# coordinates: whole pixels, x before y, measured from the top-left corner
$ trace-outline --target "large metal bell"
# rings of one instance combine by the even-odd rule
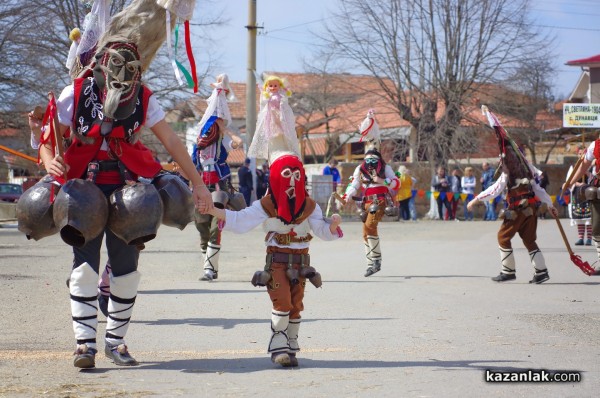
[[[109,209],[108,226],[113,233],[128,244],[137,246],[142,244],[155,238],[163,216],[163,207],[161,198],[154,185],[139,182],[132,185],[126,185],[112,193],[109,200]]]
[[[102,191],[91,181],[80,179],[73,179],[67,181],[63,186],[58,194],[54,203],[53,214],[54,221],[59,229],[61,237],[65,243],[77,247],[81,247],[99,235],[104,231],[108,217],[108,206],[106,197]]]
[[[177,176],[173,174],[162,174],[154,179],[152,182],[159,194],[163,205],[163,209],[162,224],[183,230],[194,218],[194,203],[192,193],[188,186]]]
[[[46,176],[28,189],[21,195],[17,203],[16,210],[16,215],[18,223],[18,230],[25,234],[27,238],[37,240],[57,233],[59,229],[54,222],[53,217],[53,201],[60,189],[60,185],[50,176]]]

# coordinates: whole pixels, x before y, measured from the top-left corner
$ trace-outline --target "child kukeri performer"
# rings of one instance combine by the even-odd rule
[[[554,207],[551,198],[544,189],[540,187],[536,179],[541,173],[524,156],[493,113],[489,112],[486,106],[481,107],[496,135],[500,151],[500,163],[499,167],[503,172],[494,184],[478,195],[466,206],[470,212],[478,201],[485,201],[495,198],[507,190],[506,200],[509,206],[500,217],[503,221],[498,232],[498,241],[502,268],[500,274],[492,278],[493,281],[502,282],[516,279],[516,268],[511,241],[518,232],[529,254],[531,263],[534,268],[534,277],[528,282],[539,284],[548,280],[549,276],[544,257],[536,242],[537,236],[538,208],[543,205],[547,205],[549,210],[555,218],[559,214]]]
[[[380,143],[378,126],[374,116],[374,111],[370,110],[361,126],[361,134],[366,140],[364,161],[355,170],[343,198],[347,206],[357,193],[364,189],[364,195],[362,199],[360,215],[363,226],[363,236],[367,266],[364,276],[368,277],[380,271],[382,264],[382,255],[377,226],[385,214],[392,216],[399,210],[393,204],[393,198],[401,184],[393,170],[383,159],[379,151]]]
[[[258,271],[251,282],[256,286],[266,285],[273,306],[271,318],[271,336],[268,348],[272,361],[284,367],[298,366],[296,355],[300,349],[298,339],[306,280],[307,278],[318,288],[321,284],[320,276],[310,264],[309,245],[313,237],[311,232],[320,238],[326,240],[334,240],[343,236],[340,227],[341,217],[335,214],[329,222],[324,219],[322,211],[318,204],[310,198],[306,189],[306,177],[303,163],[297,155],[299,151],[295,130],[282,128],[281,118],[289,117],[291,109],[283,110],[280,107],[284,93],[280,92],[284,86],[282,79],[270,76],[264,83],[264,97],[278,103],[276,107],[261,113],[261,118],[270,118],[271,126],[267,129],[261,129],[261,135],[253,141],[254,148],[257,152],[268,155],[269,165],[269,192],[262,198],[252,203],[250,207],[237,212],[223,209],[214,208],[208,213],[225,221],[224,229],[237,233],[247,232],[262,223],[267,234],[265,240],[267,256],[264,271]],[[271,134],[269,140],[263,135],[267,130]],[[257,123],[267,123],[263,119]],[[286,116],[280,114],[287,111]]]
[[[284,367],[299,365],[295,354],[300,350],[298,339],[305,286],[308,278],[315,286],[320,287],[320,278],[311,265],[309,245],[313,237],[311,232],[323,240],[335,240],[342,236],[339,226],[342,218],[338,215],[333,215],[330,223],[324,219],[322,211],[318,204],[308,196],[305,186],[305,174],[302,162],[293,154],[279,156],[270,166],[269,191],[264,197],[256,201],[249,207],[240,211],[225,210],[214,207],[209,213],[225,222],[224,229],[237,233],[245,233],[262,223],[267,235],[265,239],[267,258],[264,272],[258,272],[253,279],[253,284],[258,285],[266,284],[268,293],[273,304],[271,320],[271,337],[268,348],[272,361]]]

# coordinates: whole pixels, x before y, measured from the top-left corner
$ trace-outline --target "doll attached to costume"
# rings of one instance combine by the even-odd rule
[[[287,85],[283,79],[277,76],[268,76],[264,82],[260,99],[260,110],[257,119],[256,131],[251,144],[248,150],[247,157],[261,159],[275,158],[278,154],[290,151],[300,158],[300,147],[295,127],[295,117],[287,99],[291,95],[291,91],[286,87]]]

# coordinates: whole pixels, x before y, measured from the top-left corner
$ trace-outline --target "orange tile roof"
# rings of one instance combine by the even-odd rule
[[[293,94],[290,98],[290,103],[295,114],[297,126],[305,128],[310,135],[318,135],[326,133],[348,133],[357,132],[359,126],[369,109],[374,109],[380,129],[384,132],[389,129],[410,127],[410,123],[401,118],[391,102],[385,95],[379,81],[372,76],[344,74],[329,75],[325,76],[316,74],[270,72],[264,75],[273,74],[285,79]],[[525,100],[526,96],[504,90],[498,86],[489,84],[481,84],[476,87],[476,94],[463,110],[465,117],[462,122],[462,127],[479,127],[488,125],[487,119],[481,112],[481,104],[486,104],[498,117],[507,130],[529,127],[527,123],[509,115],[500,114],[494,107],[494,103],[500,99],[514,99],[517,95]],[[233,119],[245,119],[246,97],[246,83],[230,83],[238,101],[229,103]],[[560,112],[551,112],[543,111],[536,116],[536,123],[543,131],[562,127]],[[205,100],[198,97],[191,101],[195,115],[202,115],[207,106]],[[310,138],[319,157],[326,153],[326,139]],[[239,150],[230,152],[229,163],[243,163],[243,152]],[[445,111],[444,105],[440,100],[435,117],[441,118]],[[314,111],[315,105],[320,102],[327,105],[326,115],[321,111]],[[494,145],[481,142],[483,147],[489,147],[491,152],[498,152]],[[256,92],[257,109],[260,92],[257,87]],[[482,139],[486,141],[487,134],[482,134]],[[390,80],[382,83],[392,85]]]

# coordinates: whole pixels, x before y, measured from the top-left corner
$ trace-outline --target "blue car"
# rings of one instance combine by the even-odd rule
[[[23,189],[21,185],[9,183],[0,183],[0,201],[9,202],[17,202],[23,192]]]

